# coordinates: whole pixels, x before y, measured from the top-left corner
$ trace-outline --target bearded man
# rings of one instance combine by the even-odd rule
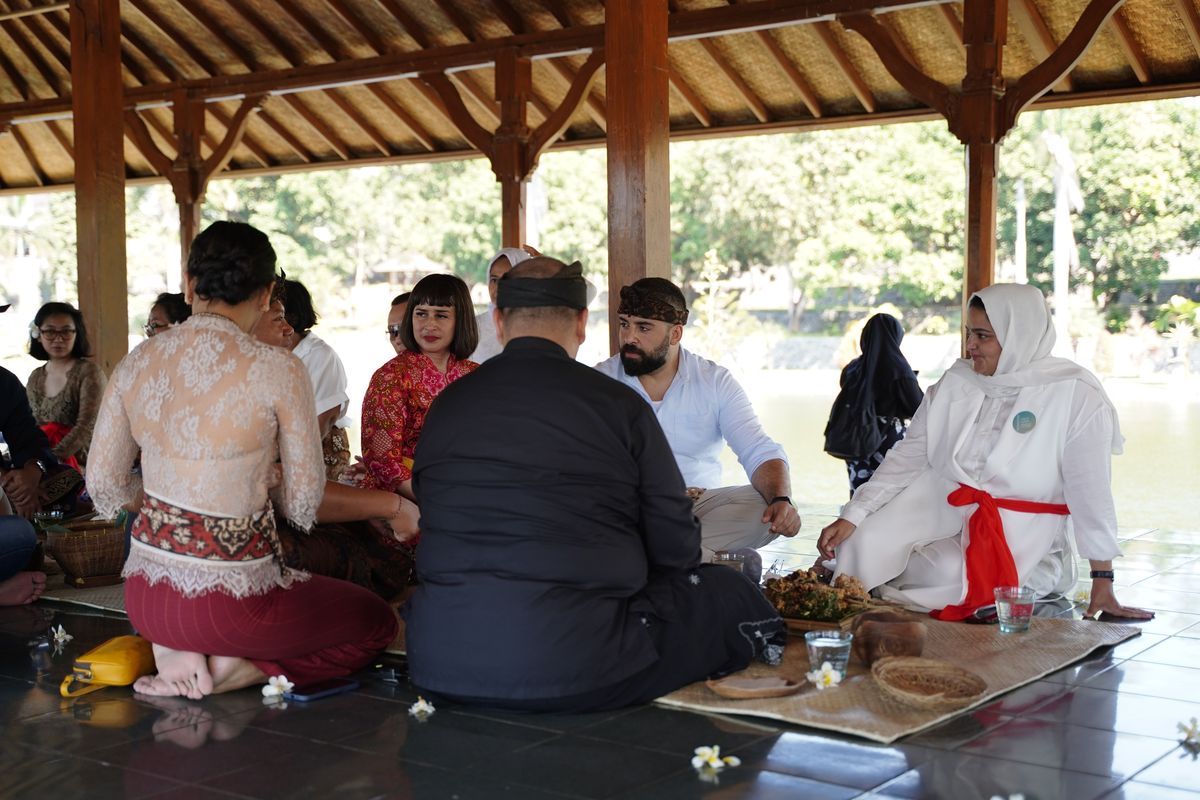
[[[618,312],[620,353],[597,365],[598,370],[634,389],[654,410],[695,503],[694,512],[702,524],[702,546],[708,559],[714,551],[737,551],[764,547],[780,535],[793,536],[800,530],[801,520],[791,501],[788,463],[783,448],[765,434],[746,394],[728,370],[683,348],[680,344],[689,313],[681,290],[664,278],[644,278],[621,289]],[[750,480],[749,486],[721,486],[720,455],[726,443],[731,447]],[[754,566],[747,567],[753,578]]]

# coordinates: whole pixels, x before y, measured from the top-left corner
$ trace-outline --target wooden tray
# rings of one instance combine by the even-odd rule
[[[717,680],[708,680],[705,685],[712,691],[720,696],[732,699],[748,699],[781,697],[796,694],[804,688],[804,684],[778,677],[749,677],[742,672]]]
[[[855,611],[840,619],[835,621],[815,620],[783,617],[784,621],[790,632],[796,635],[802,635],[806,632],[816,630],[850,630],[856,618],[870,609],[864,609],[859,611]]]

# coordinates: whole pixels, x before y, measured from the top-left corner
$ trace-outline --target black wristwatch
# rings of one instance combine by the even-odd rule
[[[785,496],[777,496],[772,498],[768,504],[769,505],[773,504],[777,502],[782,501],[792,505],[791,497]]]
[[[1100,579],[1114,580],[1114,570],[1093,570],[1090,573],[1091,580]]]

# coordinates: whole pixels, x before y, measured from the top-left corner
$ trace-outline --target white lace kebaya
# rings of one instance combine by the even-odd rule
[[[303,364],[292,354],[256,341],[223,316],[202,313],[143,342],[117,365],[108,386],[97,421],[87,477],[89,491],[101,516],[114,517],[123,505],[138,500],[141,491],[165,504],[218,520],[251,518],[268,509],[268,501],[298,528],[310,529],[324,490],[325,477],[311,383]],[[126,573],[145,575],[152,582],[165,577],[188,595],[220,586],[235,596],[260,593],[268,571],[276,585],[286,585],[288,577],[273,558],[257,561],[218,561],[150,547],[134,538]],[[141,450],[141,476],[132,470]]]

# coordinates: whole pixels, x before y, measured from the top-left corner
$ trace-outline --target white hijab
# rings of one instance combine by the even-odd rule
[[[1117,412],[1099,380],[1092,372],[1067,359],[1050,356],[1056,340],[1053,320],[1043,295],[1035,286],[1019,284],[995,284],[973,294],[984,304],[985,311],[1002,349],[995,374],[991,376],[980,375],[973,370],[970,359],[959,359],[950,370],[968,380],[988,396],[995,397],[1016,394],[1022,388],[1069,380],[1079,380],[1094,388],[1112,411],[1113,421],[1112,454],[1123,453],[1124,438],[1121,434]]]

